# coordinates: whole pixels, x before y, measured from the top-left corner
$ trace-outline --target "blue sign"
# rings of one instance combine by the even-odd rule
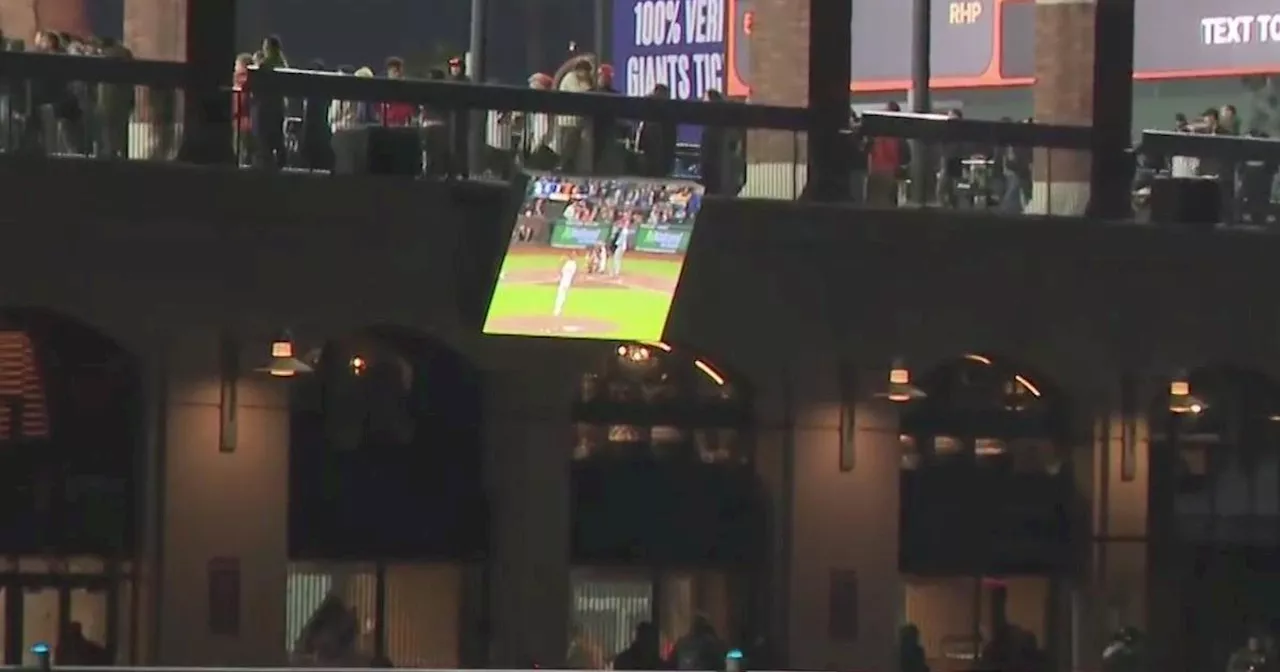
[[[728,23],[725,0],[615,0],[613,15],[613,62],[617,87],[628,96],[647,96],[657,84],[666,84],[676,100],[700,100],[708,90],[725,91],[726,34]],[[697,128],[680,128],[681,141],[697,141]]]

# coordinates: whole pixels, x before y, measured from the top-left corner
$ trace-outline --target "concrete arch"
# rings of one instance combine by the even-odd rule
[[[584,372],[584,383],[580,391],[583,401],[588,401],[600,390],[593,390],[592,380],[606,384],[614,380],[642,380],[648,376],[657,376],[669,381],[673,376],[677,385],[682,386],[698,400],[736,406],[746,409],[752,406],[754,399],[754,390],[748,377],[740,372],[689,346],[664,342],[624,342],[611,349],[593,369]]]
[[[0,459],[1,488],[30,488],[37,496],[30,511],[18,506],[4,544],[8,552],[40,552],[46,546],[66,553],[113,554],[135,549],[135,493],[144,440],[143,417],[145,402],[139,358],[93,326],[51,310],[36,308],[0,308]],[[84,517],[88,507],[122,512],[96,520]],[[41,513],[42,507],[58,513]]]
[[[927,396],[911,403],[901,416],[903,433],[930,431],[1012,438],[1063,438],[1070,432],[1071,404],[1067,394],[1051,378],[1032,368],[1007,357],[979,352],[968,352],[943,361],[914,378],[913,384]]]
[[[50,308],[35,306],[0,306],[0,330],[21,330],[51,338],[63,343],[77,342],[105,355],[110,354],[124,358],[126,364],[135,365],[140,364],[138,355],[121,340],[107,330],[78,316]]]

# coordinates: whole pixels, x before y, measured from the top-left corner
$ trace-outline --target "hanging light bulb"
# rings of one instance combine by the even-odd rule
[[[286,378],[313,372],[312,367],[295,356],[294,342],[290,333],[285,330],[271,342],[270,358],[265,365],[254,370],[276,377]]]
[[[895,403],[904,403],[927,397],[926,393],[911,384],[910,372],[901,359],[894,361],[889,372],[887,389],[883,392],[876,394],[878,398],[886,399]]]
[[[1190,383],[1185,373],[1180,373],[1171,380],[1169,388],[1169,412],[1176,414],[1198,414],[1204,411],[1207,405],[1203,400],[1192,394]]]

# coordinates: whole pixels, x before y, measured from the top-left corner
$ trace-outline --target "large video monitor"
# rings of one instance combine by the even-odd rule
[[[494,334],[623,340],[661,340],[703,197],[702,186],[685,180],[530,174],[484,324],[484,334]]]

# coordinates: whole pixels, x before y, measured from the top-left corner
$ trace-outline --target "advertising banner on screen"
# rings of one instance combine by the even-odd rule
[[[676,224],[674,225],[642,225],[638,228],[634,240],[634,247],[635,251],[662,254],[684,254],[687,250],[693,229],[691,225]]]
[[[672,179],[608,178],[549,175],[531,175],[485,320],[484,333],[495,334],[646,341],[661,339],[680,277],[704,191],[694,182]]]
[[[597,223],[560,220],[552,223],[550,243],[552,247],[567,249],[582,249],[589,248],[602,243],[609,232],[607,228]]]

